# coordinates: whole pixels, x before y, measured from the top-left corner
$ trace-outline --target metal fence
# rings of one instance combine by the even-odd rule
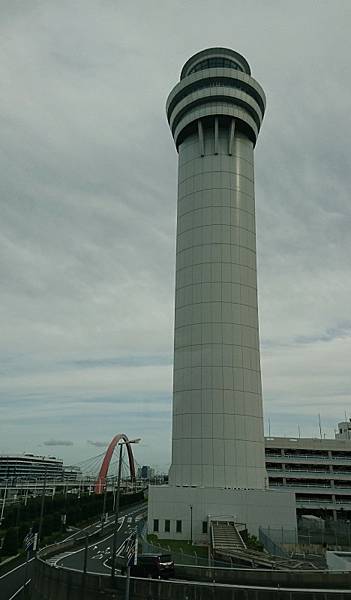
[[[344,548],[346,549],[351,547],[351,526],[349,522],[337,521],[326,521],[324,529],[317,530],[306,528],[299,528],[298,539],[300,545],[320,545],[326,548],[330,547],[339,549]]]
[[[344,521],[324,521],[322,527],[318,529],[310,527],[300,527],[297,529],[288,529],[283,527],[278,529],[266,528],[260,528],[259,533],[259,538],[267,551],[278,556],[285,556],[284,552],[289,553],[293,552],[306,551],[308,547],[318,549],[320,553],[329,548],[336,549],[346,549],[351,548],[351,523]]]
[[[274,540],[271,534],[270,530],[264,530],[261,528],[259,528],[259,540],[270,555],[286,558],[290,555],[285,549],[280,546],[281,541]]]
[[[286,529],[282,527],[278,529],[264,528],[260,530],[265,534],[276,544],[280,546],[288,546],[292,548],[302,546],[321,546],[324,548],[330,547],[345,548],[351,548],[351,523],[344,521],[324,521],[321,528],[317,529],[312,527],[300,527],[297,529]]]

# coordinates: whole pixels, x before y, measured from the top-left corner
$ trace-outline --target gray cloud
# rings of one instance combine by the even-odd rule
[[[74,444],[72,441],[68,440],[58,440],[52,439],[43,442],[43,445],[48,446],[73,446]]]
[[[108,444],[108,443],[100,441],[97,441],[87,440],[87,444],[99,448],[103,448],[101,447],[107,448]]]
[[[256,188],[260,319],[265,410],[282,434],[296,429],[293,419],[305,423],[306,434],[315,430],[314,417],[320,412],[330,433],[349,405],[350,372],[345,356],[350,355],[349,300],[351,295],[349,222],[351,217],[349,156],[350,122],[348,116],[351,94],[349,53],[350,3],[346,0],[334,4],[297,1],[293,3],[228,1],[217,4],[206,2],[131,3],[120,8],[117,3],[82,1],[53,3],[32,2],[30,7],[3,1],[0,31],[2,41],[1,80],[5,86],[0,102],[2,175],[0,185],[2,223],[0,234],[2,297],[0,309],[1,450],[22,451],[21,439],[35,447],[41,427],[48,427],[57,441],[67,436],[74,441],[74,449],[62,447],[62,456],[71,462],[86,458],[86,437],[110,440],[119,430],[148,444],[142,461],[166,464],[170,456],[173,320],[177,157],[165,117],[165,100],[186,59],[194,52],[209,45],[234,46],[248,58],[254,75],[267,92],[267,111],[256,149]]]

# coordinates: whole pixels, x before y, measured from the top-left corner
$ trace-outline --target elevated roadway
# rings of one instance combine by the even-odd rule
[[[107,565],[112,555],[113,531],[109,531],[105,537],[101,540],[93,541],[88,545],[87,564],[87,571],[90,573],[109,575],[112,569]],[[125,540],[129,537],[145,513],[145,507],[139,507],[131,510],[119,518],[119,524],[117,540],[117,555],[122,550]],[[47,560],[48,563],[58,567],[79,571],[83,571],[85,548],[76,550],[63,552],[53,556]]]
[[[20,557],[0,567],[0,600],[23,600],[23,589],[25,573],[25,559]],[[88,571],[104,574],[110,574],[110,569],[103,564],[108,557],[112,546],[112,535],[111,528],[115,517],[111,515],[104,526],[106,533],[102,540],[94,541],[89,542],[88,555]],[[125,538],[129,536],[131,530],[136,524],[145,510],[145,505],[134,506],[120,510],[120,516],[118,542],[120,546]],[[77,551],[68,552],[57,555],[55,563],[68,569],[77,570],[82,570],[83,566],[84,552],[84,548]],[[64,541],[72,540],[81,538],[83,533],[92,536],[101,530],[101,520],[81,530],[77,530],[66,537]],[[27,567],[26,582],[29,586],[32,577],[35,557],[31,557]]]

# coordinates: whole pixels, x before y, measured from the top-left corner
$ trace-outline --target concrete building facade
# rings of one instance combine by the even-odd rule
[[[173,427],[172,464],[169,477],[170,484],[224,487],[265,488],[263,428],[258,324],[253,151],[264,112],[265,98],[263,90],[250,74],[250,69],[245,59],[232,50],[210,49],[191,58],[183,68],[180,81],[171,92],[167,104],[168,119],[179,155],[174,362]]]
[[[52,457],[39,456],[31,454],[4,454],[0,456],[0,481],[35,480],[47,478],[50,479],[63,479],[64,473],[63,461]]]
[[[192,519],[198,514],[193,528],[200,536],[201,526],[209,512],[227,513],[230,506],[239,520],[249,522],[256,528],[258,505],[266,506],[265,517],[269,519],[274,505],[275,527],[284,521],[295,522],[288,493],[282,494],[268,491],[265,462],[258,322],[254,180],[254,150],[265,109],[265,95],[260,85],[253,79],[246,59],[232,49],[210,48],[194,55],[184,65],[179,82],[172,90],[167,101],[167,117],[179,156],[178,185],[173,408],[172,457],[168,487],[150,487],[149,527],[163,519],[189,523],[189,498],[193,496]]]
[[[295,495],[297,516],[312,514],[326,519],[343,520],[351,520],[351,441],[348,437],[351,423],[347,422],[338,423],[338,431],[333,439],[317,438],[267,437],[265,441],[266,465],[270,489],[291,490]]]

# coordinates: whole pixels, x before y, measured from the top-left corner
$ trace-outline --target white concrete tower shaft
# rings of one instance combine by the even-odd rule
[[[261,86],[251,77],[249,64],[240,54],[225,48],[212,48],[195,54],[183,67],[180,81],[170,93],[167,103],[167,115],[179,156],[174,365],[173,428],[172,462],[169,485],[265,489],[264,443],[258,323],[253,152],[265,109],[265,96]]]

